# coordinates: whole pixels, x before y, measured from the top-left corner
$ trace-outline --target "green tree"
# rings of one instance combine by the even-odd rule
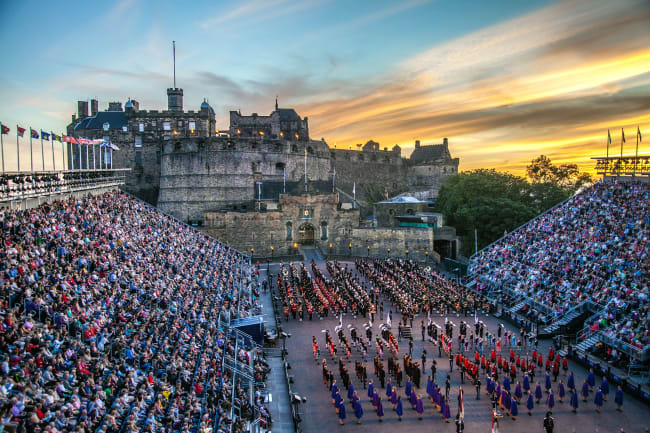
[[[482,248],[502,236],[505,231],[509,232],[570,196],[566,190],[551,182],[529,183],[526,179],[507,173],[484,169],[479,169],[452,176],[440,190],[436,203],[436,210],[444,214],[447,224],[455,227],[462,241],[462,253],[470,256],[474,249],[474,229],[478,230],[478,248]]]
[[[550,159],[546,155],[542,155],[532,160],[530,165],[527,166],[526,170],[527,176],[533,184],[542,183],[550,183],[556,185],[570,193],[575,192],[584,185],[592,183],[591,177],[588,173],[580,172],[576,164],[566,164],[554,165]]]

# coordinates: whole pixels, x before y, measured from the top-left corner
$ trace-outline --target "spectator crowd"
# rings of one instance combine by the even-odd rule
[[[531,306],[540,304],[553,311],[548,320],[557,319],[584,301],[594,302],[600,312],[587,326],[602,330],[607,337],[640,350],[650,348],[650,321],[648,313],[648,303],[650,275],[650,186],[646,183],[601,183],[589,187],[561,205],[542,215],[483,250],[470,262],[470,273],[476,276],[479,290],[489,285],[496,287],[505,286],[513,290],[516,295],[509,298],[511,305],[524,298],[530,304],[524,309],[527,314],[536,314]]]
[[[261,352],[249,347],[247,351],[227,329],[228,316],[243,317],[257,311],[255,296],[239,296],[250,269],[246,258],[238,252],[119,191],[64,200],[25,210],[3,209],[0,214],[2,237],[0,268],[0,432],[88,432],[107,433],[144,431],[151,432],[246,432],[251,421],[269,425],[272,418],[264,404],[264,385],[257,385],[255,395],[224,366],[226,358],[239,361],[255,372],[255,383],[263,383],[269,370]],[[232,404],[236,404],[238,415],[231,418]]]

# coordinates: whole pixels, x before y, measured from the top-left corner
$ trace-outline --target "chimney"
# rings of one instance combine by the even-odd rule
[[[87,117],[88,117],[88,102],[86,101],[78,101],[78,119],[83,119]]]
[[[420,140],[416,140],[415,143],[415,149],[419,149],[420,147]]]
[[[95,116],[98,112],[98,100],[96,99],[91,99],[91,116]]]
[[[72,114],[72,122],[70,123],[74,124],[76,121],[76,115],[74,114]]]
[[[448,140],[447,138],[443,138],[443,146],[448,147]]]

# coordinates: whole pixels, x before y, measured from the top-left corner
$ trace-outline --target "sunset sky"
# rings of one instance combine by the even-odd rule
[[[612,153],[619,153],[622,127],[628,140],[623,153],[633,154],[637,124],[650,142],[650,4],[649,0],[583,1],[450,1],[404,0],[396,1],[268,0],[192,2],[123,0],[116,2],[0,2],[3,61],[0,70],[0,121],[12,130],[4,139],[7,170],[15,166],[16,125],[63,133],[79,99],[99,98],[101,111],[112,101],[139,100],[141,109],[166,109],[166,88],[172,85],[171,40],[177,40],[177,86],[184,88],[184,109],[195,111],[206,97],[217,113],[218,128],[228,128],[228,110],[241,109],[243,114],[272,112],[276,94],[282,107],[293,107],[309,120],[311,136],[342,148],[372,139],[389,148],[398,143],[408,155],[416,138],[429,145],[448,137],[452,156],[461,158],[461,170],[490,167],[521,174],[531,158],[543,153],[556,162],[577,162],[583,170],[592,170],[590,157],[604,154],[608,128],[612,133]],[[641,143],[640,154],[650,154],[650,143]],[[21,156],[30,146],[27,138],[21,141]]]

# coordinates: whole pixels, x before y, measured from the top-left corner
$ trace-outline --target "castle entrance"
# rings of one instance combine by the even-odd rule
[[[314,243],[314,228],[311,224],[305,223],[300,226],[298,231],[300,244],[305,245],[310,245]]]

